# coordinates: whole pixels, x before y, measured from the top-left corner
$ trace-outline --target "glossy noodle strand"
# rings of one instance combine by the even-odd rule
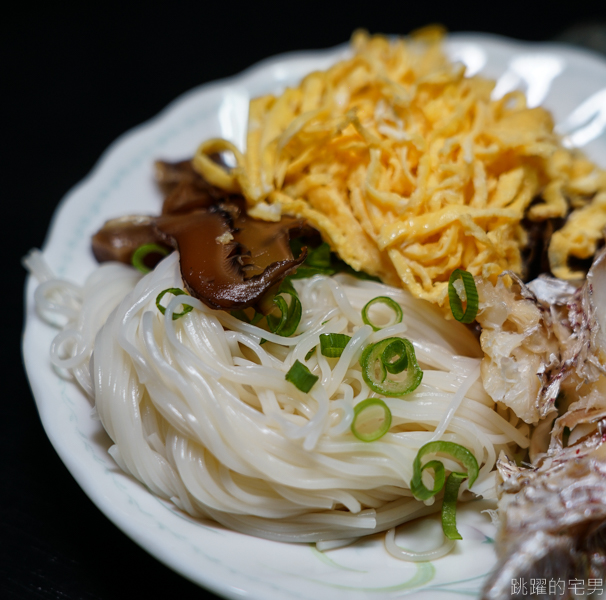
[[[93,400],[98,414],[113,443],[110,453],[119,466],[147,486],[153,492],[193,516],[211,519],[238,531],[275,540],[309,542],[345,540],[388,529],[439,509],[439,502],[414,500],[409,488],[414,458],[421,445],[435,438],[467,445],[482,466],[475,488],[494,498],[494,465],[500,449],[511,448],[512,442],[528,447],[528,427],[499,415],[478,379],[479,343],[462,324],[444,320],[436,308],[403,291],[345,276],[321,277],[293,281],[304,309],[301,322],[293,337],[285,338],[209,308],[193,297],[170,297],[163,316],[154,304],[162,290],[181,286],[177,252],[172,254],[144,277],[125,266],[109,263],[96,270],[81,288],[50,277],[34,254],[32,270],[47,281],[38,291],[38,309],[47,320],[64,320],[50,357],[57,367],[69,371]],[[392,413],[392,427],[382,439],[367,444],[355,438],[350,431],[355,404],[375,395],[363,380],[358,360],[365,346],[393,336],[407,337],[414,345],[424,377],[418,388],[403,398],[383,398]],[[361,309],[369,300],[379,295],[392,297],[403,308],[403,321],[375,332],[362,322]],[[285,374],[298,359],[320,378],[307,395],[286,380]],[[332,360],[319,353],[319,335],[338,332],[352,337],[341,356]],[[174,321],[172,315],[188,303],[194,310]],[[444,459],[446,468],[456,468],[456,464]],[[317,346],[315,353],[305,362],[308,351]]]

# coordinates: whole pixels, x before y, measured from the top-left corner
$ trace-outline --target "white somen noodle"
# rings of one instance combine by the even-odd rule
[[[70,372],[93,401],[102,423],[114,443],[109,452],[119,466],[160,496],[194,517],[211,519],[238,531],[270,539],[297,542],[339,542],[388,529],[439,509],[439,502],[414,500],[409,486],[418,449],[434,437],[466,446],[482,465],[474,489],[489,495],[494,487],[494,466],[499,450],[528,445],[528,426],[506,412],[498,413],[478,378],[479,344],[465,325],[445,320],[439,310],[404,291],[346,276],[321,276],[293,281],[304,309],[301,322],[293,337],[285,338],[243,322],[225,312],[212,310],[193,297],[164,296],[165,316],[156,308],[156,298],[165,288],[183,288],[176,251],[144,277],[128,266],[108,262],[95,270],[82,287],[52,279],[38,253],[28,259],[29,268],[44,281],[36,295],[38,310],[48,320],[66,320],[50,354],[54,365]],[[367,444],[351,433],[355,405],[376,395],[364,382],[358,360],[365,346],[392,336],[405,337],[413,343],[423,374],[421,386],[403,398],[383,398],[392,413],[391,429],[381,439]],[[375,332],[361,319],[361,309],[369,300],[379,295],[392,297],[403,308],[403,321]],[[353,337],[340,358],[328,359],[317,350],[305,361],[323,333],[343,333]],[[320,380],[305,394],[284,378],[296,359],[305,363]],[[194,309],[180,319],[171,318],[186,303]],[[457,470],[458,463],[443,457],[446,470]],[[427,486],[432,484],[432,474],[423,472]]]

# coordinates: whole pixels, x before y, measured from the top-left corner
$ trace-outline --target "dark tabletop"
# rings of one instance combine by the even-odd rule
[[[18,261],[31,247],[41,247],[52,214],[61,197],[88,173],[106,147],[123,132],[149,119],[180,94],[204,82],[232,75],[265,57],[290,50],[330,47],[347,40],[355,28],[364,27],[371,32],[404,33],[431,22],[440,22],[452,31],[487,31],[531,41],[561,39],[606,51],[606,11],[600,2],[451,2],[443,7],[427,2],[333,2],[329,0],[288,3],[249,2],[244,10],[238,4],[217,1],[167,2],[162,8],[125,2],[82,3],[76,8],[65,8],[48,1],[43,9],[25,1],[0,16],[0,63],[2,98],[2,181],[4,221],[8,228],[9,272],[3,280],[4,323],[9,325],[9,338],[1,345],[4,388],[0,417],[2,460],[0,504],[0,598],[55,600],[119,600],[129,598],[190,598],[214,597],[157,562],[113,525],[83,493],[59,459],[43,431],[23,369],[19,342],[22,329],[24,272]]]

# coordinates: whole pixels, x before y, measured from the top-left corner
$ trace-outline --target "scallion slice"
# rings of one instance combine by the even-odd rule
[[[250,324],[255,325],[263,318],[263,314],[253,309],[254,313],[252,318],[249,317],[245,310],[239,309],[230,311],[230,314],[236,318],[246,323]]]
[[[151,254],[158,254],[165,256],[169,254],[169,250],[157,244],[152,243],[150,244],[145,244],[136,249],[132,256],[131,261],[132,264],[136,269],[145,274],[151,271],[152,269],[146,265],[144,261],[147,256]]]
[[[375,332],[389,325],[393,325],[402,322],[403,314],[401,307],[392,299],[386,296],[379,296],[369,301],[362,309],[362,318],[364,323],[370,325]],[[394,311],[395,315],[393,320],[387,325],[379,326],[371,322],[368,313],[371,306],[378,303],[384,304]]]
[[[385,396],[398,397],[414,391],[422,381],[423,373],[418,364],[412,343],[408,339],[391,337],[366,347],[360,358],[360,363],[364,380],[372,390]],[[402,380],[387,379],[387,372],[394,373],[399,373],[406,369],[406,377]]]
[[[413,464],[413,478],[411,482],[411,490],[418,500],[425,500],[431,497],[440,491],[441,487],[435,491],[428,490],[422,482],[421,476],[424,468],[432,468],[435,466],[428,463],[425,467],[421,467],[421,460],[425,455],[440,452],[448,454],[460,462],[466,467],[469,480],[469,486],[473,485],[479,471],[478,463],[473,454],[466,448],[456,443],[443,441],[435,441],[426,444],[420,448]],[[440,461],[429,461],[433,463]]]
[[[456,527],[456,502],[460,485],[466,477],[469,481],[469,488],[474,484],[479,472],[479,468],[476,458],[467,448],[453,442],[437,441],[428,443],[421,447],[416,456],[413,465],[413,477],[410,484],[411,491],[418,500],[425,500],[437,494],[445,486],[445,491],[442,509],[442,525],[444,533],[449,539],[462,539]],[[422,466],[421,459],[426,455],[439,452],[447,454],[462,463],[468,473],[452,472],[445,481],[443,463],[438,460],[432,460]],[[433,489],[429,489],[422,483],[422,472],[428,468],[433,468],[435,480]]]
[[[164,315],[166,311],[165,307],[161,303],[162,298],[168,293],[175,295],[173,296],[188,295],[182,289],[176,288],[167,288],[158,295],[156,299],[156,305],[160,312]],[[175,320],[179,318],[192,311],[193,307],[190,305],[184,305],[183,311],[179,312],[173,312],[172,320]]]
[[[408,355],[407,348],[402,339],[397,338],[385,348],[381,356],[381,361],[388,372],[392,374],[397,374],[408,368]]]
[[[267,321],[269,330],[273,333],[286,337],[291,336],[296,330],[300,322],[302,314],[302,307],[298,295],[289,278],[283,280],[273,301],[280,311],[280,316],[267,315]],[[290,295],[291,299],[289,306],[281,294]]]
[[[354,408],[354,417],[351,426],[351,430],[355,437],[364,442],[371,442],[381,438],[390,429],[392,417],[391,412],[383,400],[376,398],[369,398],[357,404]]]
[[[330,334],[322,334],[319,336],[322,355],[331,358],[335,358],[340,357],[343,351],[351,339],[351,337],[345,334],[332,333]]]
[[[286,374],[285,379],[290,382],[301,391],[305,393],[309,392],[319,378],[319,377],[311,373],[308,367],[306,366],[297,359],[294,364]]]
[[[307,361],[312,357],[316,350],[316,346],[312,347],[310,350],[306,355],[305,358],[305,361]]]
[[[306,262],[309,266],[321,269],[331,269],[331,252],[329,244],[324,242],[316,248],[308,251]]]
[[[426,469],[433,469],[434,473],[434,486],[431,490],[425,487],[421,480],[420,485],[416,479],[415,481],[416,471],[411,482],[411,490],[417,499],[422,500],[426,500],[440,492],[445,483],[445,470],[442,462],[438,460],[433,460],[428,462],[420,468],[420,474]],[[416,460],[415,462],[415,470],[416,468]]]
[[[461,484],[468,475],[457,472],[451,472],[446,480],[441,514],[442,522],[442,526],[445,536],[452,540],[457,539],[463,539],[458,531],[456,525],[456,507],[458,496],[458,492]]]
[[[452,273],[449,279],[448,288],[449,301],[452,314],[456,320],[466,324],[473,322],[477,314],[479,302],[477,290],[473,276],[467,271],[460,269],[456,269]],[[464,293],[460,295],[454,283],[460,279],[462,280]],[[462,302],[466,302],[466,307],[464,311]]]
[[[377,277],[369,275],[364,272],[355,270],[343,261],[334,253],[330,250],[330,246],[324,241],[321,245],[313,249],[308,248],[308,254],[306,260],[297,270],[294,274],[289,276],[293,279],[309,278],[318,275],[332,275],[336,273],[345,273],[360,279],[369,280],[380,282],[381,280]],[[289,242],[294,256],[299,256],[304,243],[301,238],[295,238]]]
[[[312,249],[308,249],[308,254],[303,265],[299,267],[292,277],[297,279],[313,277],[315,275],[331,275],[335,273],[335,269],[332,266],[332,259],[330,247],[325,241],[316,248]],[[291,247],[295,256],[299,256],[302,246],[301,238],[296,238],[291,241]]]
[[[288,315],[289,307],[286,301],[282,296],[277,295],[273,299],[273,303],[277,306],[280,312],[279,318],[271,314],[266,315],[269,330],[273,333],[280,335],[288,319]]]

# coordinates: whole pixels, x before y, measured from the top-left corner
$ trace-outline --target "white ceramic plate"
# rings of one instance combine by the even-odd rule
[[[277,543],[245,536],[208,523],[196,522],[153,496],[135,480],[119,472],[107,452],[110,442],[97,421],[91,418],[91,405],[76,386],[59,378],[49,364],[48,350],[55,331],[40,320],[33,309],[34,282],[30,280],[27,287],[27,310],[24,343],[25,363],[44,428],[59,455],[85,492],[112,521],[150,553],[181,574],[227,598],[342,600],[391,598],[407,595],[411,598],[452,599],[465,595],[477,598],[484,578],[496,562],[492,542],[494,530],[481,502],[465,506],[458,519],[464,539],[453,553],[432,563],[410,564],[388,556],[378,535],[350,547],[321,554],[312,546]],[[325,68],[347,52],[345,45],[327,51],[294,53],[269,59],[233,78],[203,86],[184,95],[153,120],[124,135],[108,149],[90,176],[69,193],[57,209],[44,250],[45,258],[58,275],[81,283],[96,265],[89,249],[90,237],[106,219],[129,213],[158,213],[162,200],[153,183],[152,165],[155,158],[180,159],[191,156],[201,140],[218,135],[243,146],[249,98],[263,93],[278,92],[312,70]],[[447,46],[453,58],[464,61],[471,73],[479,72],[498,80],[496,91],[501,94],[518,87],[525,90],[531,105],[543,104],[553,112],[560,131],[578,145],[582,145],[594,160],[606,167],[606,61],[587,52],[555,44],[532,45],[480,34],[463,34],[451,36]],[[421,527],[436,528],[431,520]]]

